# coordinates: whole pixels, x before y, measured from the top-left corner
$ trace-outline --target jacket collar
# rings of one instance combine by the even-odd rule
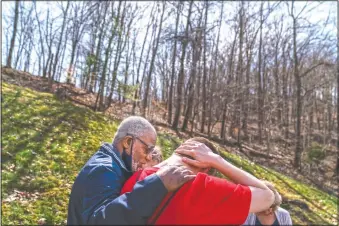
[[[132,172],[128,170],[123,161],[120,154],[116,148],[112,144],[108,143],[104,142],[106,143],[103,143],[101,147],[108,152],[109,155],[114,158],[121,168],[125,170],[127,172]]]

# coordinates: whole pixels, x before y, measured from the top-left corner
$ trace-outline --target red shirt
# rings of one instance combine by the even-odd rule
[[[172,193],[169,193],[158,207],[148,222],[150,224],[208,224],[228,224],[239,225],[244,223],[249,213],[249,209],[251,200],[251,190],[246,186],[233,184],[227,180],[211,176],[204,173],[198,173],[196,178],[186,183],[172,196]],[[132,191],[135,184],[149,175],[154,174],[159,168],[152,167],[137,172],[127,180],[122,189],[121,194]],[[171,196],[173,197],[167,204],[166,202]]]

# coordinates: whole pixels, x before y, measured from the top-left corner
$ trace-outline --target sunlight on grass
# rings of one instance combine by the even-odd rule
[[[30,193],[39,191],[39,197],[33,201],[24,196],[8,202],[3,202],[2,209],[2,224],[37,224],[38,218],[46,218],[48,224],[64,224],[67,214],[67,205],[69,192],[76,175],[87,160],[98,148],[101,142],[111,142],[112,138],[117,127],[116,123],[108,120],[101,114],[97,114],[87,109],[76,107],[68,102],[59,102],[50,94],[40,93],[20,87],[2,83],[2,117],[3,121],[2,142],[2,194],[4,199],[13,194],[15,190]]]
[[[84,108],[74,106],[69,102],[60,102],[55,99],[52,94],[44,93],[39,93],[29,89],[3,83],[2,88],[2,149],[1,153],[2,161],[2,224],[36,224],[40,218],[45,218],[48,224],[65,224],[69,193],[74,180],[80,169],[89,158],[98,148],[102,142],[111,142],[119,122],[115,122],[108,119],[101,114]],[[289,210],[294,224],[336,224],[337,205],[338,199],[314,188],[298,182],[277,172],[255,164],[230,153],[219,147],[225,159],[260,178],[272,181],[284,198],[291,200],[297,200],[307,205],[309,209],[303,209],[292,203],[283,203],[283,207]],[[175,148],[179,146],[182,140],[167,133],[159,133],[157,143],[162,149],[165,158],[169,157]],[[4,199],[11,198],[16,191],[25,192],[12,200],[4,202]],[[33,199],[31,194],[36,194]]]
[[[305,210],[294,204],[283,203],[282,207],[289,210],[294,224],[337,224],[337,205],[338,201],[337,197],[332,196],[315,188],[297,181],[268,168],[262,167],[228,152],[222,147],[218,146],[219,150],[224,158],[233,164],[254,175],[259,178],[273,182],[278,190],[282,195],[285,198],[289,200],[296,200],[306,204],[310,209]],[[158,141],[162,149],[165,158],[168,158],[172,153],[183,141],[168,134],[159,134]],[[218,176],[223,177],[219,172]]]

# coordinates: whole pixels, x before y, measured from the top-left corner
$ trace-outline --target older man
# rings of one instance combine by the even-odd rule
[[[74,183],[70,196],[67,225],[108,224],[128,224],[143,223],[154,211],[168,192],[172,191],[178,188],[187,181],[194,177],[191,171],[184,168],[168,167],[146,178],[142,181],[137,183],[131,192],[120,196],[120,191],[124,183],[132,174],[135,171],[148,162],[156,141],[157,134],[153,126],[145,119],[141,117],[132,116],[122,121],[116,133],[112,144],[104,143],[100,148],[88,161],[81,170]]]

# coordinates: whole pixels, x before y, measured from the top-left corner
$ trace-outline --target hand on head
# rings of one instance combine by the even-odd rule
[[[205,168],[214,168],[215,164],[217,160],[220,156],[216,153],[214,153],[218,151],[214,148],[214,152],[202,142],[196,141],[195,142],[194,138],[185,142],[178,148],[174,151],[178,154],[185,155],[190,157],[194,159],[191,159],[187,157],[183,157],[182,160],[185,163],[190,165],[194,167]]]

